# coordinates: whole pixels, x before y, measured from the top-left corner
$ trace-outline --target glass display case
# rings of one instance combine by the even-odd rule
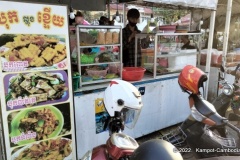
[[[83,25],[79,25],[76,27],[77,41],[77,58],[75,63],[77,63],[78,69],[80,76],[80,87],[90,84],[107,82],[113,79],[122,79],[122,30],[121,26],[103,26]]]
[[[185,65],[192,65],[196,66],[198,62],[197,61],[201,48],[198,47],[201,41],[201,33],[157,33],[153,34],[137,34],[135,38],[135,42],[136,44],[140,42],[141,50],[141,66],[145,68],[147,72],[145,73],[155,77],[175,73],[179,73]],[[143,39],[149,39],[148,46],[143,48],[147,44],[141,44]],[[138,53],[137,49],[140,47],[135,47],[135,53]],[[135,59],[135,64],[137,64],[137,59]]]

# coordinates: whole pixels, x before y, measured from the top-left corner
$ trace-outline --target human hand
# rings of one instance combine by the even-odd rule
[[[239,100],[239,96],[238,95],[233,97],[233,101],[238,101]]]
[[[135,36],[137,32],[135,31],[133,31],[128,40],[130,42],[134,37],[135,39]]]

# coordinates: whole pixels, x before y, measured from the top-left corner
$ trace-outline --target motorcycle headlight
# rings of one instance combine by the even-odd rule
[[[84,157],[80,159],[82,160],[91,160],[92,158],[92,151],[93,150],[89,151],[83,156]]]
[[[233,94],[234,90],[234,86],[230,84],[229,85],[228,83],[224,85],[222,89],[222,90],[225,95],[229,95],[228,96]]]

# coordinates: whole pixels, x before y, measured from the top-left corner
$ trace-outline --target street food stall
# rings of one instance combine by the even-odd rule
[[[172,50],[170,51],[164,50],[170,54],[161,54],[162,51],[158,51],[160,43],[165,43],[164,41],[172,40],[176,42],[176,37],[186,35],[194,35],[193,38],[197,43],[199,39],[195,37],[200,37],[201,33],[158,33],[153,35],[165,38],[164,39],[156,38],[151,41],[151,45],[144,50],[144,54],[148,57],[143,63],[153,63],[150,65],[158,66],[157,61],[158,58],[167,58],[171,60],[172,66],[176,70],[170,70],[170,72],[157,74],[157,69],[151,74],[147,71],[139,73],[136,79],[132,78],[130,82],[136,86],[142,94],[144,106],[141,113],[138,121],[134,129],[125,128],[124,132],[129,135],[135,138],[139,137],[181,122],[188,116],[190,111],[188,107],[187,95],[182,93],[177,81],[181,68],[185,65],[189,63],[196,65],[199,52],[196,50],[188,50],[176,52]],[[79,51],[83,51],[80,48],[99,47],[101,53],[101,48],[106,47],[118,46],[119,49],[117,53],[113,53],[115,59],[99,63],[94,59],[89,63],[85,64],[81,63],[81,55],[77,60],[80,68],[97,65],[106,66],[106,63],[114,64],[117,68],[117,77],[98,77],[98,75],[94,75],[86,74],[92,78],[85,79],[86,75],[81,74],[80,87],[74,92],[75,112],[77,124],[76,125],[76,130],[78,150],[78,156],[81,157],[89,150],[94,147],[104,143],[109,135],[108,131],[104,127],[105,120],[108,115],[104,109],[103,100],[104,89],[107,87],[109,81],[115,78],[128,79],[122,75],[125,71],[121,64],[118,66],[119,61],[116,57],[120,58],[121,63],[122,47],[122,42],[106,44],[106,42],[99,44],[85,44],[78,40],[79,47]],[[185,1],[178,1],[177,6],[174,5],[175,1],[159,1],[155,2],[149,1],[137,1],[130,3],[150,6],[166,4],[165,7],[171,7],[179,9],[179,5],[184,8],[189,5]],[[194,1],[189,1],[190,7],[203,8],[211,12],[215,12],[217,1],[197,1],[194,6]],[[103,30],[105,37],[111,28],[90,26],[84,28],[84,26],[78,26],[80,31],[84,32],[86,29],[97,28],[98,33]],[[184,61],[180,64],[174,65],[175,62],[180,62],[177,60]],[[190,56],[192,61],[186,61],[188,56]],[[174,48],[174,46],[168,46],[168,49]],[[212,24],[211,29],[213,30],[215,24]],[[105,75],[113,73],[106,72]],[[211,14],[214,18],[214,13]]]
[[[37,139],[34,133],[29,135],[27,140],[21,138],[21,131],[10,134],[9,130],[15,123],[19,124],[22,120],[21,116],[27,113],[32,107],[29,108],[27,102],[24,107],[16,106],[14,100],[5,101],[12,89],[7,81],[11,81],[20,74],[29,77],[29,75],[38,71],[43,73],[39,76],[38,74],[31,78],[31,84],[39,83],[37,77],[44,77],[51,82],[51,75],[58,79],[58,81],[65,81],[64,93],[61,98],[48,100],[45,96],[46,102],[39,102],[35,104],[36,98],[27,99],[35,102],[29,102],[34,104],[34,108],[32,112],[40,112],[41,109],[49,108],[49,112],[59,113],[55,117],[61,120],[61,126],[56,134],[50,134],[52,139],[58,138],[57,140],[68,142],[71,140],[71,154],[62,156],[68,157],[77,155],[79,158],[90,149],[105,142],[109,135],[108,131],[104,127],[105,119],[109,116],[105,110],[103,100],[103,92],[111,80],[116,78],[123,79],[122,54],[122,50],[121,33],[122,27],[116,26],[82,26],[80,25],[76,27],[77,43],[77,57],[75,66],[80,74],[76,75],[78,82],[73,84],[70,64],[75,62],[70,61],[70,50],[69,37],[68,27],[57,28],[53,25],[49,28],[44,24],[32,20],[31,15],[37,15],[38,7],[43,9],[45,5],[41,4],[27,4],[37,8],[30,11],[24,10],[23,3],[26,7],[25,3],[15,2],[0,1],[1,12],[11,10],[15,7],[21,17],[25,16],[29,20],[21,21],[13,25],[21,25],[21,30],[17,27],[8,28],[8,25],[0,25],[0,34],[12,33],[14,34],[31,34],[32,37],[36,34],[47,35],[51,34],[58,35],[50,41],[58,40],[59,44],[64,44],[66,48],[66,63],[59,64],[54,61],[43,67],[30,62],[32,70],[28,70],[24,61],[18,59],[13,61],[23,61],[24,63],[19,64],[21,70],[16,71],[16,67],[11,68],[12,64],[2,65],[1,76],[5,78],[1,82],[2,92],[6,93],[1,95],[1,104],[2,122],[7,122],[3,125],[4,135],[9,135],[10,137],[6,136],[2,139],[5,143],[6,155],[9,159],[18,157],[25,148],[29,147],[33,144],[40,144],[39,141],[45,141],[44,137]],[[177,80],[181,67],[189,63],[196,65],[199,51],[195,50],[187,50],[183,51],[179,50],[171,50],[175,45],[179,36],[192,35],[194,40],[198,43],[201,33],[156,33],[150,48],[143,49],[144,56],[147,57],[143,63],[147,67],[149,62],[154,66],[150,75],[148,71],[141,71],[141,77],[130,82],[134,84],[142,94],[144,106],[141,113],[137,124],[133,130],[127,128],[123,131],[135,138],[139,137],[181,122],[188,116],[190,111],[188,106],[187,95],[182,93]],[[211,14],[210,35],[213,34],[215,11],[217,4],[217,0],[202,1],[180,0],[145,0],[147,1],[138,0],[130,3],[145,6],[162,6],[167,8],[184,9],[192,8],[208,10]],[[53,16],[56,14],[62,16],[66,25],[67,7],[59,5],[46,5],[51,7]],[[160,62],[159,58],[162,60],[167,59],[171,61],[171,69],[164,72],[157,73]],[[174,41],[173,45],[165,47],[165,50],[160,50],[161,44],[167,43],[168,40]],[[60,45],[53,44],[49,50],[57,50],[58,55],[62,50]],[[91,57],[83,58],[83,54],[88,53],[96,53],[98,57]],[[98,37],[98,41],[91,42],[93,36]],[[18,43],[12,40],[18,41],[20,38],[13,37],[11,42]],[[87,73],[86,69],[89,69],[87,75],[82,73],[82,67]],[[209,58],[211,51],[211,45],[207,53]],[[189,55],[193,61],[185,61]],[[29,45],[27,49],[31,49],[34,50],[34,46]],[[36,122],[41,126],[42,120]],[[161,61],[161,64],[166,64],[166,61]],[[87,33],[91,32],[90,39]],[[112,38],[103,38],[99,35]],[[181,60],[181,64],[175,64]],[[93,66],[99,66],[96,68],[90,68]],[[4,46],[5,53],[5,43],[0,47]],[[12,3],[17,5],[8,5]],[[49,57],[43,53],[46,57],[44,59]],[[12,128],[13,131],[18,129]],[[59,14],[56,10],[60,10]],[[16,56],[12,58],[20,58]],[[208,65],[206,71],[208,73]],[[12,141],[8,140],[12,137]],[[41,41],[38,43],[45,43]],[[28,59],[25,61],[32,61]]]

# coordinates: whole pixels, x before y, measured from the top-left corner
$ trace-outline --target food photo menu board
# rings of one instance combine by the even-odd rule
[[[2,121],[6,155],[6,159],[12,160],[33,159],[45,160],[46,159],[71,160],[76,160],[76,153],[73,98],[70,58],[67,6],[63,6],[44,4],[2,1],[0,0],[0,57],[1,61],[0,68],[1,81],[0,79],[1,101],[1,115]]]

